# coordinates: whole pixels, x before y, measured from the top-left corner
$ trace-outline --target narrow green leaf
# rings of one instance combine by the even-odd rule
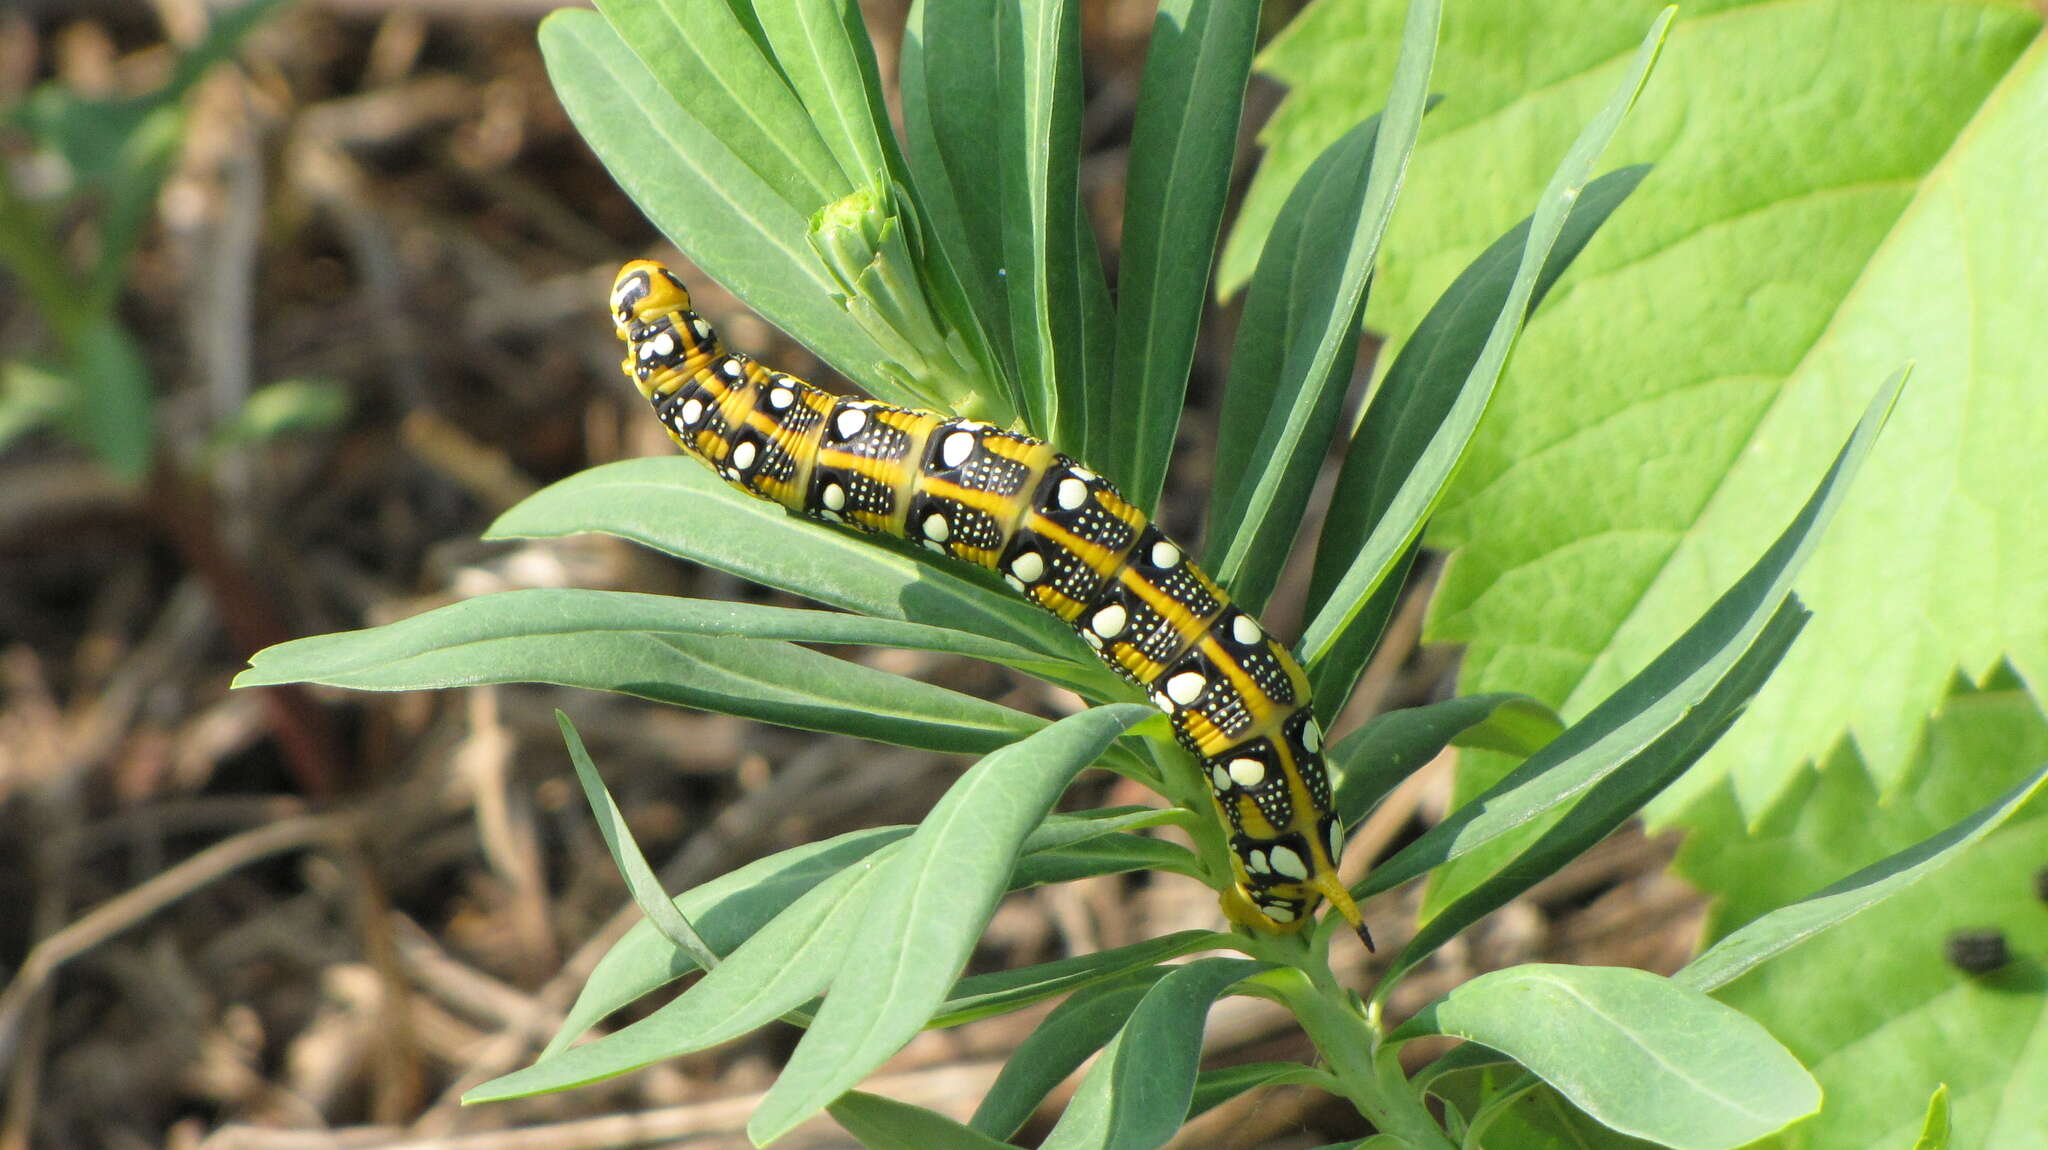
[[[1906,379],[1903,369],[1879,388],[1858,425],[1803,508],[1766,552],[1678,639],[1629,682],[1480,797],[1457,810],[1375,871],[1353,894],[1361,898],[1387,889],[1477,849],[1576,799],[1672,729],[1722,681],[1752,647],[1790,594],[1790,585],[1873,444]]]
[[[1299,412],[1317,426],[1301,428],[1301,439],[1334,431],[1337,409],[1355,365],[1356,340],[1344,339],[1321,377],[1309,378],[1292,358],[1304,338],[1311,338],[1319,325],[1340,324],[1357,316],[1334,316],[1343,282],[1332,282],[1333,234],[1353,234],[1381,117],[1376,114],[1355,126],[1322,152],[1291,191],[1260,262],[1240,320],[1221,402],[1219,426],[1231,431],[1218,439],[1210,492],[1204,559],[1211,570],[1236,546],[1236,537],[1255,528],[1244,521],[1244,508],[1263,452],[1276,443],[1289,413]],[[1245,587],[1232,585],[1232,594],[1251,611],[1259,605],[1245,596]]]
[[[310,638],[260,652],[253,660],[264,677],[275,678],[371,670],[436,650],[528,637],[552,637],[567,643],[581,642],[584,635],[729,638],[805,643],[874,645],[958,655],[1004,664],[1093,693],[1109,686],[1103,679],[1082,668],[1004,641],[943,627],[843,613],[626,592],[542,588],[507,591],[464,600],[374,629]]]
[[[1361,821],[1392,788],[1451,745],[1487,747],[1526,757],[1545,746],[1564,729],[1561,720],[1546,706],[1525,695],[1500,693],[1464,697],[1383,714],[1334,744],[1326,757],[1333,775],[1337,810],[1347,827]]]
[[[1259,23],[1260,5],[1242,0],[1166,0],[1153,21],[1130,150],[1118,277],[1117,335],[1111,409],[1112,456],[1096,460],[1137,507],[1155,509],[1173,449],[1230,177],[1244,94]]]
[[[857,182],[844,174],[787,79],[765,55],[729,5],[688,0],[599,0],[597,8],[664,90],[696,123],[713,132],[728,151],[788,208],[805,215],[851,191]]]
[[[685,891],[672,900],[678,911],[697,928],[715,954],[727,955],[814,887],[912,832],[909,826],[864,829],[777,853]],[[596,964],[558,1032],[540,1056],[543,1061],[567,1049],[573,1041],[615,1011],[702,967],[661,935],[647,919],[630,927]]]
[[[728,954],[789,903],[822,880],[866,859],[871,853],[910,834],[912,827],[874,828],[784,852],[685,893],[672,900],[679,911],[701,926],[714,953]],[[1086,984],[1135,964],[1189,953],[1220,937],[1208,932],[1187,932],[1108,952],[961,980],[930,1025],[950,1026],[1019,1007]],[[631,928],[601,959],[542,1059],[559,1052],[604,1017],[668,983],[702,968],[698,961],[663,938],[648,921]],[[1112,828],[1133,823],[1133,815],[1113,814],[1096,820],[1056,815],[1027,837],[1007,889],[1014,890],[1035,884],[1032,869],[1089,847],[1090,841],[1109,832],[1082,833],[1076,824],[1094,822]],[[1147,860],[1111,858],[1086,874],[1113,873],[1137,868]]]
[[[1429,1034],[1458,1036],[1509,1054],[1609,1128],[1683,1150],[1731,1150],[1782,1128],[1820,1108],[1821,1090],[1804,1068],[1764,1027],[1701,993],[1647,972],[1621,968],[1530,964],[1482,975],[1457,987],[1397,1029],[1389,1040],[1402,1041]]]
[[[381,627],[294,640],[258,653],[236,682],[239,687],[308,681],[366,690],[417,690],[513,682],[536,682],[609,691],[806,729],[825,731],[934,750],[973,752],[992,750],[1044,726],[1044,720],[990,702],[778,641],[639,631],[605,631],[574,625],[565,631],[486,598]]]
[[[949,1027],[1011,1011],[1061,994],[1078,991],[1194,952],[1230,946],[1230,936],[1211,931],[1191,929],[1107,950],[1016,969],[966,977],[958,981],[929,1025]]]
[[[465,1104],[507,1099],[580,1086],[734,1039],[770,1022],[815,997],[830,982],[863,925],[863,915],[880,891],[885,860],[903,848],[893,843],[818,884],[760,929],[680,996],[653,1013],[610,1034],[548,1056],[533,1065],[478,1086],[464,1095]]]
[[[908,1147],[933,1150],[1004,1150],[1004,1144],[926,1108],[859,1091],[850,1091],[829,1107],[829,1113],[868,1150],[903,1150]]]
[[[865,186],[878,178],[901,179],[906,171],[886,124],[888,116],[874,54],[859,5],[851,0],[753,0],[752,9],[779,67],[852,186]]]
[[[1149,715],[1145,706],[1120,703],[1067,717],[1030,737],[985,757],[956,782],[886,867],[886,878],[862,916],[861,932],[816,1019],[749,1123],[749,1134],[759,1145],[773,1140],[830,1103],[887,1058],[924,1025],[944,999],[1004,889],[1020,844],[1045,816],[1075,775],[1096,760],[1120,734]]]
[[[1721,988],[1765,961],[1846,920],[1928,876],[1995,831],[2043,790],[2048,781],[2048,767],[2044,767],[1984,808],[1937,835],[1864,868],[1805,899],[1763,915],[1725,937],[1672,977],[1680,983],[1706,992]]]
[[[1126,834],[1105,836],[1028,856],[1020,861],[1015,877],[1018,886],[1052,885],[1100,875],[1147,870],[1181,874],[1201,880],[1206,872],[1197,854],[1173,842]]]
[[[998,0],[917,0],[907,23],[901,61],[901,86],[909,165],[927,213],[925,222],[959,280],[965,298],[989,339],[1005,377],[1015,376],[1016,360],[1011,338],[1002,223],[1002,157],[997,136],[988,126],[998,122],[997,61]],[[1030,410],[1013,382],[1013,407]]]
[[[576,729],[565,713],[557,708],[554,715],[572,759],[573,767],[605,844],[630,893],[645,918],[668,941],[706,970],[717,964],[717,956],[671,900],[625,824],[624,815],[605,786]]]
[[[539,38],[552,83],[580,133],[641,211],[704,271],[776,326],[798,338],[824,361],[872,395],[897,403],[909,398],[880,367],[883,352],[831,298],[832,282],[807,242],[809,212],[792,207],[735,152],[673,99],[599,14],[586,10],[564,9],[543,20]]]
[[[1443,294],[1404,346],[1376,390],[1348,447],[1316,549],[1309,596],[1309,618],[1319,620],[1326,608],[1349,612],[1333,632],[1324,655],[1308,667],[1322,713],[1337,714],[1376,644],[1389,612],[1370,608],[1389,583],[1399,584],[1428,515],[1464,454],[1499,373],[1475,372],[1496,327],[1513,320],[1506,307],[1523,263],[1535,217],[1531,215],[1488,248]],[[1643,164],[1603,175],[1567,201],[1567,212],[1530,288],[1523,318],[1534,312],[1551,286],[1649,170]],[[1367,600],[1338,606],[1331,597],[1352,570],[1367,571],[1369,579],[1352,581],[1352,593]],[[1396,521],[1387,514],[1398,502],[1408,517]]]
[[[1264,1061],[1205,1071],[1198,1076],[1188,1108],[1187,1119],[1191,1120],[1196,1116],[1253,1090],[1279,1085],[1302,1084],[1318,1081],[1321,1073],[1304,1064],[1281,1061]]]
[[[1749,649],[1709,694],[1648,746],[1624,760],[1572,800],[1568,808],[1502,840],[1503,845],[1519,847],[1505,865],[1453,899],[1427,922],[1400,952],[1374,992],[1377,999],[1390,992],[1399,977],[1467,927],[1542,881],[1611,833],[1693,765],[1731,725],[1777,667],[1808,617],[1794,596],[1782,603]]]
[[[77,391],[64,376],[27,360],[0,360],[0,452],[22,435],[40,426],[57,420],[67,406],[78,401]]]
[[[1151,1150],[1164,1144],[1184,1123],[1196,1081],[1202,1036],[1208,1011],[1216,998],[1245,978],[1269,968],[1269,964],[1240,959],[1207,958],[1174,968],[1150,988],[1087,1075],[1058,1123],[1041,1144],[1043,1150]]]
[[[1952,1136],[1952,1127],[1948,1085],[1944,1083],[1937,1086],[1930,1098],[1920,1134],[1911,1150],[1947,1150]]]
[[[1021,1129],[1052,1090],[1113,1038],[1149,991],[1172,968],[1147,964],[1085,987],[1054,1009],[1014,1050],[969,1122],[975,1130],[1006,1139]]]
[[[1411,0],[1385,116],[1369,133],[1373,141],[1369,163],[1358,146],[1349,163],[1325,166],[1325,179],[1314,187],[1306,177],[1289,204],[1310,188],[1310,198],[1302,201],[1303,225],[1289,259],[1301,300],[1292,306],[1303,322],[1287,331],[1284,360],[1238,364],[1243,347],[1233,357],[1231,383],[1277,369],[1278,380],[1245,472],[1230,472],[1219,463],[1219,475],[1244,475],[1217,493],[1219,513],[1211,519],[1211,552],[1215,577],[1256,610],[1271,591],[1302,516],[1347,387],[1368,282],[1428,103],[1428,85],[1441,17],[1440,0]],[[1364,139],[1356,129],[1332,149]]]
[[[1089,360],[1087,310],[1106,298],[1099,258],[1083,232],[1078,191],[1079,138],[1082,97],[1078,4],[1073,0],[999,0],[996,6],[995,119],[971,126],[973,131],[995,134],[999,148],[1001,269],[1007,287],[1012,341],[1029,426],[1035,433],[1084,453],[1090,448],[1089,385],[1105,382]],[[973,82],[987,85],[992,75],[985,73]]]
[[[1318,662],[1337,646],[1340,634],[1400,554],[1404,552],[1439,503],[1500,376],[1533,303],[1536,284],[1572,212],[1591,179],[1592,167],[1637,99],[1659,55],[1676,9],[1667,8],[1655,21],[1614,93],[1569,149],[1539,199],[1512,284],[1481,349],[1453,403],[1432,432],[1415,465],[1400,476],[1398,487],[1375,517],[1373,530],[1305,631],[1299,650],[1307,663]]]
[[[131,333],[115,318],[108,316],[90,319],[72,353],[68,374],[81,391],[82,401],[67,406],[62,414],[65,426],[102,464],[130,483],[143,479],[154,457],[154,395],[147,365]]]
[[[623,461],[587,470],[557,482],[504,513],[485,534],[487,539],[554,537],[589,531],[611,534],[763,584],[862,614],[923,623],[1007,641],[1085,666],[1100,665],[1066,625],[960,563],[939,564],[842,529],[794,516],[775,504],[738,493],[696,460],[674,456]]]

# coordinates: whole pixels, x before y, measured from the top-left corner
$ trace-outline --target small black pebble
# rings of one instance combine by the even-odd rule
[[[2005,935],[1997,929],[1964,929],[1951,932],[1945,941],[1945,955],[1950,964],[1966,973],[1981,974],[1992,972],[2006,965],[2010,957]]]

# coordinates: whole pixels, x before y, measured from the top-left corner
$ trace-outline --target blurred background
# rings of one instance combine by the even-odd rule
[[[545,483],[607,460],[672,450],[623,380],[603,300],[618,263],[641,254],[677,261],[582,145],[550,91],[533,36],[550,0],[316,0],[225,15],[196,0],[37,2],[0,16],[0,658],[0,1147],[742,1147],[744,1120],[794,1040],[783,1028],[574,1093],[462,1111],[460,1091],[532,1058],[603,949],[636,917],[574,784],[550,711],[572,714],[666,885],[678,890],[785,847],[850,828],[918,819],[962,762],[609,697],[534,687],[399,695],[227,687],[251,651],[284,639],[387,622],[461,597],[513,587],[576,586],[771,600],[760,588],[600,537],[528,545],[479,542],[492,517]],[[1475,972],[1541,958],[1676,969],[1696,939],[1702,900],[1664,871],[1670,844],[1623,834],[1441,952],[1396,1000],[1403,1011]],[[1220,921],[1212,895],[1190,881],[1134,875],[1019,894],[999,914],[974,966],[1011,967]],[[1153,3],[1094,0],[1085,5],[1085,195],[1113,275],[1124,161]],[[964,1116],[1043,1009],[921,1036],[871,1088]],[[1287,1088],[1251,1094],[1202,1117],[1176,1146],[1305,1147],[1364,1132],[1348,1107]],[[1163,520],[1185,539],[1196,531],[1234,307],[1208,323]],[[1426,568],[1342,727],[1448,691],[1456,653],[1417,645]],[[1050,715],[1069,705],[1046,688],[978,663],[864,649],[840,653]],[[1307,1047],[1276,1009],[1233,998],[1213,1016],[1210,1064],[1305,1055]],[[698,303],[735,346],[832,387],[807,354],[699,276]],[[1439,817],[1450,787],[1447,760],[1424,769],[1361,831],[1383,851]],[[890,78],[906,1],[863,3]],[[1257,77],[1240,148],[1240,193],[1257,158],[1251,135],[1281,92]],[[1397,943],[1412,910],[1398,893],[1367,913]],[[822,1121],[782,1145],[853,1145]],[[1339,957],[1363,984],[1371,960],[1348,940]],[[1095,802],[1147,798],[1092,779]],[[1299,5],[1268,3],[1272,31]]]

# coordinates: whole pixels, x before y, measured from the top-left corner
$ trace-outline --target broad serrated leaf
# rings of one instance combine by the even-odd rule
[[[1861,421],[1803,507],[1772,544],[1685,633],[1623,687],[1472,802],[1462,806],[1376,870],[1353,894],[1362,898],[1467,856],[1465,885],[1473,885],[1498,870],[1512,844],[1534,838],[1543,819],[1591,792],[1684,723],[1691,712],[1733,676],[1787,603],[1792,581],[1868,456],[1905,380],[1903,371],[1890,378],[1867,405]]]
[[[1960,971],[1943,959],[1943,938],[1954,928],[1999,929],[2017,956],[2048,949],[2048,931],[2033,885],[2048,828],[2048,721],[2008,672],[1999,672],[1982,688],[1962,683],[1929,725],[1899,792],[1881,804],[1866,766],[1846,747],[1820,769],[1804,771],[1753,830],[1743,826],[1730,784],[1724,783],[1685,815],[1701,825],[1681,855],[1681,873],[1721,898],[1716,921],[1743,924],[1676,976],[1757,1016],[1809,1064],[1828,1094],[1825,1109],[1782,1141],[1788,1146],[1908,1146],[1925,1127],[1927,1094],[1941,1081],[1951,1086],[1956,1145],[2018,1145],[2048,1125],[2048,1107],[2032,1084],[2048,1080],[2048,1055],[2036,1037],[2048,1013],[2048,991],[2024,963],[1978,976]]]
[[[2048,427],[2048,407],[2031,400],[2029,368],[2048,352],[2029,302],[2048,293],[2048,217],[2033,202],[2048,172],[2038,140],[2048,101],[2038,7],[2004,0],[1876,0],[1847,11],[1834,2],[1715,2],[1688,6],[1672,37],[1669,67],[1613,150],[1617,160],[1657,163],[1627,216],[1604,230],[1532,325],[1430,540],[1461,551],[1447,568],[1427,633],[1468,644],[1462,690],[1527,690],[1577,715],[1644,662],[1757,544],[1856,408],[1857,381],[1903,358],[1918,360],[1923,377],[1860,491],[1799,587],[1817,617],[1811,636],[1719,749],[1653,813],[1668,818],[1722,773],[1734,772],[1744,812],[1760,812],[1804,761],[1824,756],[1846,731],[1863,747],[1882,790],[1895,785],[1953,666],[1981,666],[2003,650],[2036,682],[2048,677],[2048,549],[2011,546],[2037,534],[2048,475],[2034,460]],[[1610,79],[1626,34],[1653,6],[1636,0],[1573,6],[1463,5],[1447,23],[1439,85],[1457,96],[1417,154],[1410,205],[1374,294],[1373,325],[1399,337],[1469,257],[1516,214],[1542,173],[1536,148],[1552,145]],[[1268,136],[1275,187],[1253,197],[1274,204],[1286,177],[1342,128],[1335,109],[1364,105],[1392,66],[1383,40],[1398,3],[1321,4],[1263,61],[1295,84],[1299,115],[1283,109]],[[1890,91],[1927,94],[1910,102],[1867,99],[1873,75]],[[1321,127],[1282,143],[1315,116]]]

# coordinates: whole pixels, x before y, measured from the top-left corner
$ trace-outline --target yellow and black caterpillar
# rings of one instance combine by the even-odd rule
[[[1229,832],[1237,883],[1223,897],[1224,912],[1239,923],[1271,931],[1300,930],[1319,899],[1328,899],[1365,938],[1361,916],[1336,872],[1342,841],[1305,674],[1294,658],[1103,478],[1041,441],[983,423],[833,395],[726,349],[693,307],[683,283],[658,262],[634,261],[620,270],[610,300],[618,334],[628,347],[623,366],[677,443],[736,487],[809,517],[917,542],[936,552],[998,572],[1021,595],[1070,623],[1107,664],[1143,687],[1170,718],[1177,740],[1201,760]]]

